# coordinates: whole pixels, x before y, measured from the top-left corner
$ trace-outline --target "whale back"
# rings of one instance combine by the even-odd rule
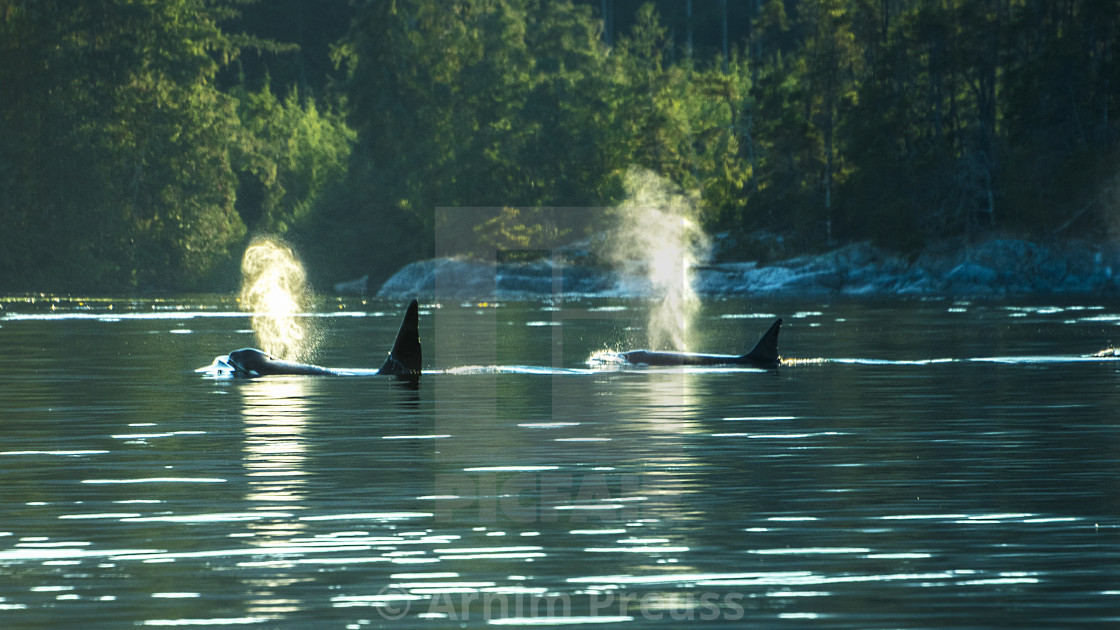
[[[277,359],[261,350],[254,348],[244,348],[229,353],[228,358],[229,362],[236,371],[234,375],[248,377],[274,375],[336,375],[336,371],[318,366]]]
[[[679,366],[748,365],[764,368],[774,368],[780,366],[780,358],[777,347],[778,335],[782,320],[777,319],[755,345],[751,351],[744,355],[710,354],[683,352],[643,350],[636,350],[620,353],[621,357],[631,364],[657,366]]]
[[[418,327],[419,321],[418,304],[417,300],[412,300],[405,314],[393,346],[390,353],[377,373],[392,375],[412,379],[419,379],[422,369],[422,353]]]

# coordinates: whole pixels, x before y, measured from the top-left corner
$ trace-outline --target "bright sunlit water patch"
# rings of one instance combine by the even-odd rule
[[[142,516],[142,513],[126,512],[108,512],[104,513],[76,514],[65,514],[58,517],[61,520],[84,520],[107,519],[111,519],[115,520],[129,518],[136,518]]]
[[[463,468],[464,472],[537,472],[558,470],[559,466],[549,465],[532,465],[530,466],[489,466],[473,467]]]
[[[0,456],[18,456],[41,455],[75,457],[90,455],[97,455],[109,453],[111,451],[103,450],[24,450],[22,451],[0,451]]]
[[[763,415],[761,416],[736,416],[723,418],[723,420],[728,421],[790,421],[798,419],[794,416],[771,416]]]
[[[351,521],[394,521],[430,517],[434,515],[429,512],[371,512],[366,513],[323,514],[319,515],[300,517],[300,520],[309,521],[336,521],[340,520]]]
[[[255,625],[267,623],[273,620],[268,617],[216,617],[212,618],[189,618],[167,619],[151,619],[143,621],[141,625],[153,627],[190,627]]]
[[[125,479],[85,479],[80,482],[84,484],[98,484],[102,485],[111,484],[207,484],[227,483],[227,479],[199,477],[195,478],[185,477],[151,477],[147,478]]]
[[[538,617],[510,617],[488,620],[488,625],[507,626],[539,627],[546,626],[593,625],[630,622],[634,620],[634,616],[624,615],[605,615],[585,616],[564,615],[553,617],[546,616]]]
[[[778,314],[768,313],[728,313],[720,315],[720,319],[760,319],[771,320],[777,318]]]
[[[138,321],[189,320],[199,318],[239,318],[245,316],[235,311],[226,312],[208,311],[150,311],[122,312],[114,314],[63,311],[43,313],[7,313],[3,315],[2,319],[10,321],[47,321],[90,320],[111,323],[125,321]]]
[[[625,358],[618,351],[603,350],[599,350],[592,353],[586,361],[588,366],[594,368],[621,368],[626,367],[628,363]]]
[[[857,554],[867,554],[872,551],[868,548],[853,547],[849,548],[841,547],[815,547],[813,548],[789,548],[761,549],[751,550],[749,553],[760,555],[801,555],[834,554],[846,555]]]

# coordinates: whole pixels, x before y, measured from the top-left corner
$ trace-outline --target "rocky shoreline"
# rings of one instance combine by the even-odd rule
[[[802,256],[765,264],[754,262],[721,262],[696,267],[695,286],[700,294],[708,297],[773,295],[786,296],[991,296],[1078,294],[1120,294],[1120,246],[1079,240],[1049,245],[1004,237],[965,247],[931,249],[911,258],[888,253],[868,243],[851,244],[822,254]],[[640,297],[652,293],[636,262],[623,269],[608,269],[569,260],[502,263],[473,261],[454,258],[439,258],[410,263],[395,274],[376,292],[379,297],[402,299],[417,296],[429,298],[519,299],[561,294],[600,297]]]

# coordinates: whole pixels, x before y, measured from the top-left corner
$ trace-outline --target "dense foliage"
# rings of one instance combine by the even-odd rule
[[[564,213],[555,207],[610,207],[621,203],[627,171],[647,169],[698,195],[701,218],[708,231],[726,232],[742,256],[768,255],[778,241],[786,253],[868,238],[895,249],[914,250],[929,241],[997,230],[1040,238],[1112,231],[1120,181],[1120,4],[1112,0],[666,0],[645,4],[627,0],[326,0],[320,2],[223,0],[0,0],[0,288],[11,290],[213,289],[236,282],[236,261],[252,234],[280,234],[306,254],[317,277],[385,276],[405,262],[436,253],[548,248],[600,229],[610,211]]]

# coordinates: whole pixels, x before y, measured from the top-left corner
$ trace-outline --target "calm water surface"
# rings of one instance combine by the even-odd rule
[[[780,346],[785,356],[801,359],[778,370],[587,369],[594,351],[624,348],[643,337],[643,306],[619,301],[425,305],[420,320],[427,372],[416,390],[383,377],[272,377],[254,380],[216,380],[194,372],[216,356],[253,343],[248,321],[227,299],[190,297],[177,300],[3,301],[0,306],[0,620],[2,628],[176,626],[271,628],[451,628],[555,626],[785,628],[1112,628],[1120,619],[1120,362],[1083,357],[1120,341],[1120,304],[1093,302],[1036,305],[950,301],[846,302],[727,301],[707,303],[697,324],[695,349],[725,353],[749,348],[775,315],[785,317]],[[316,362],[337,367],[377,367],[391,343],[403,304],[329,301],[308,319],[321,334]]]

